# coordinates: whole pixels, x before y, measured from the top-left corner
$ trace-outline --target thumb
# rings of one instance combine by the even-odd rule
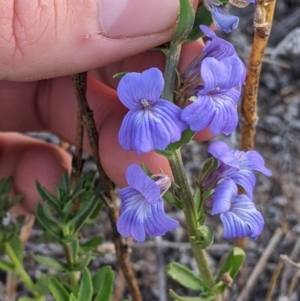
[[[92,69],[117,61],[161,44],[167,41],[171,38],[178,15],[179,1],[169,0],[70,0],[59,1],[47,0],[42,1],[34,0],[26,0],[18,1],[4,0],[1,10],[0,23],[1,32],[0,47],[0,79],[20,81],[29,81],[52,77],[67,75]]]

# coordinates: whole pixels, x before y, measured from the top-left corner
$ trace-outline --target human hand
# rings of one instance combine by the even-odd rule
[[[132,163],[145,163],[153,173],[158,173],[161,167],[165,172],[171,172],[165,159],[154,153],[138,155],[133,152],[126,152],[118,145],[117,134],[126,110],[118,100],[115,91],[118,81],[111,78],[116,73],[122,71],[141,71],[150,67],[156,66],[162,69],[164,64],[164,56],[159,52],[143,52],[164,43],[171,38],[178,15],[179,3],[173,0],[153,0],[149,1],[135,0],[121,2],[117,0],[87,1],[63,1],[56,5],[53,1],[7,1],[1,10],[0,25],[2,32],[0,42],[0,106],[0,129],[5,132],[48,131],[54,133],[65,141],[74,144],[75,138],[77,104],[71,79],[68,75],[89,70],[87,98],[94,114],[99,134],[100,157],[104,168],[110,178],[118,185],[122,186],[126,185],[124,175],[127,166]],[[20,213],[33,212],[38,197],[35,187],[35,181],[39,180],[47,189],[53,190],[53,183],[58,181],[63,170],[70,169],[71,159],[62,149],[15,133],[0,133],[0,177],[12,176],[14,180],[14,192],[23,194],[24,198],[16,210]],[[202,46],[199,41],[184,48],[182,66],[186,65]],[[87,140],[83,147],[89,152]]]

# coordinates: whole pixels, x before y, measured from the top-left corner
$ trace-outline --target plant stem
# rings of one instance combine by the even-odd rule
[[[181,51],[181,44],[179,45],[175,45],[171,42],[170,41],[170,46],[168,50],[166,62],[164,75],[165,79],[165,84],[162,96],[162,98],[170,101],[173,102],[174,88],[175,81],[176,77],[176,72],[178,65],[179,60]]]
[[[68,266],[72,267],[74,264],[76,260],[72,250],[71,243],[68,242],[63,244],[64,249]],[[79,287],[78,280],[76,273],[77,272],[71,271],[68,273],[70,279],[70,283],[72,288],[72,292],[77,296],[78,291]],[[64,238],[66,238],[71,234],[67,225],[63,225],[62,229]]]
[[[14,273],[21,278],[23,282],[27,287],[36,299],[40,301],[45,301],[45,297],[39,294],[34,291],[34,287],[35,285],[31,278],[25,270],[22,264],[17,257],[9,242],[7,242],[3,244],[6,252],[14,266]]]
[[[205,250],[201,249],[195,242],[196,241],[192,238],[196,238],[199,234],[197,229],[199,225],[198,226],[197,218],[194,206],[192,199],[192,195],[189,186],[183,164],[180,149],[173,153],[173,157],[169,158],[169,162],[171,167],[175,182],[179,187],[178,191],[179,197],[182,202],[184,206],[183,210],[186,218],[187,226],[187,230],[193,254],[197,263],[198,268],[203,280],[204,285],[211,291],[215,291],[214,290],[215,281],[209,266],[207,259]]]
[[[79,287],[78,280],[76,273],[77,272],[72,271],[68,273],[70,278],[70,282],[72,289],[72,291],[75,295],[76,296],[78,292]],[[64,245],[64,248],[68,265],[71,266],[74,264],[74,258],[72,250],[71,245],[72,244],[68,243]]]
[[[245,82],[244,96],[242,102],[242,106],[241,113],[242,111],[241,136],[241,149],[246,151],[254,149],[256,129],[257,119],[258,121],[257,110],[257,101],[258,89],[263,58],[265,49],[270,35],[275,7],[276,0],[268,0],[268,2],[264,0],[259,0],[255,5],[256,12],[254,15],[254,36],[248,66],[246,84]],[[235,240],[235,245],[243,249],[246,247],[247,239],[245,238],[241,238]]]
[[[82,90],[82,93],[76,93],[78,105],[82,119],[82,123],[86,131],[97,168],[99,174],[99,178],[102,189],[101,194],[103,200],[107,207],[109,216],[113,231],[112,238],[115,246],[117,258],[127,284],[130,293],[132,297],[133,301],[142,301],[142,296],[130,260],[129,249],[125,239],[121,236],[117,230],[116,224],[119,214],[115,196],[114,185],[105,172],[102,166],[99,154],[98,132],[94,118],[93,113],[88,104],[85,93],[87,77],[86,72],[77,77],[78,80],[74,81],[75,90]]]

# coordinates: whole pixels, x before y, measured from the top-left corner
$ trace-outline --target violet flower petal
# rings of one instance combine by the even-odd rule
[[[120,100],[127,108],[131,110],[141,108],[141,100],[145,99],[149,101],[154,102],[159,99],[161,94],[163,90],[164,82],[163,76],[160,70],[156,68],[151,68],[141,73],[132,72],[127,74],[121,79],[117,89],[117,93]]]
[[[128,184],[133,188],[142,194],[145,199],[150,203],[153,204],[157,203],[160,198],[160,189],[158,185],[149,177],[147,176],[140,166],[136,164],[132,164],[127,168],[126,173],[126,179]],[[120,196],[122,193],[123,189],[120,189]],[[122,195],[123,199],[128,197]]]
[[[233,30],[237,28],[239,22],[239,18],[238,17],[229,15],[227,11],[224,7],[220,6],[212,6],[211,9],[211,13],[215,26],[216,24],[217,29],[226,32],[224,33],[229,33]]]
[[[239,185],[244,188],[245,191],[249,198],[252,199],[253,197],[253,192],[256,182],[256,178],[254,174],[251,170],[243,169],[238,170],[235,175],[231,177],[232,181],[234,181],[235,184]]]
[[[220,160],[227,165],[238,168],[240,167],[239,163],[234,155],[231,151],[231,150],[225,142],[221,141],[218,141],[211,143],[207,149],[207,152],[211,154],[215,158]]]
[[[262,216],[260,212],[256,210],[254,203],[245,195],[236,195],[232,203],[229,211],[221,214],[220,217],[224,227],[224,238],[231,239],[235,238],[250,237],[254,239],[261,234],[264,225],[264,221]]]
[[[211,211],[211,215],[213,215],[223,213],[229,211],[231,207],[231,202],[233,195],[236,195],[238,191],[237,192],[237,187],[233,181],[229,180],[225,180],[218,184],[213,195],[212,202],[213,206]]]
[[[174,229],[178,226],[179,222],[178,221],[171,218],[166,215],[163,208],[163,203],[162,201],[155,204],[156,205],[149,206],[145,214],[147,218],[145,218],[144,225],[145,231],[148,235],[153,236],[160,236],[164,235],[169,231]]]
[[[241,156],[240,156],[239,160],[241,168],[247,168],[249,169],[258,171],[262,173],[267,176],[271,176],[272,174],[271,170],[270,170],[264,166],[265,162],[261,155],[257,152],[253,150],[249,150],[251,151],[243,152],[245,153]]]
[[[214,115],[215,107],[215,105],[211,98],[206,96],[200,96],[196,101],[184,108],[181,114],[181,119],[186,122],[190,125],[191,130],[195,131],[195,132],[204,130],[205,128],[209,126]]]

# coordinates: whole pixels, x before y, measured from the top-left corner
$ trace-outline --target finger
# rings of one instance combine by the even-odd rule
[[[24,214],[30,212],[34,212],[35,207],[37,202],[40,198],[35,187],[35,183],[37,180],[47,189],[52,193],[54,193],[54,183],[59,183],[61,175],[65,170],[70,170],[71,160],[70,156],[60,148],[50,144],[15,133],[0,133],[0,178],[7,177],[13,177],[13,194],[22,194],[23,198],[20,203],[14,210],[20,214]]]
[[[19,131],[32,131],[37,129],[49,131],[53,132],[66,141],[72,144],[75,144],[76,134],[77,104],[72,83],[70,77],[49,80],[42,82],[31,83],[27,86],[24,82],[24,93],[29,99],[20,98],[20,94],[19,83],[8,82],[0,81],[0,91],[3,86],[9,86],[10,93],[3,93],[0,103],[7,104],[0,112],[0,129]],[[169,165],[165,159],[154,153],[150,153],[143,155],[138,155],[133,152],[127,152],[120,147],[117,138],[119,129],[123,118],[128,110],[117,100],[116,92],[100,83],[91,77],[89,79],[87,94],[87,98],[91,107],[94,112],[95,119],[99,134],[99,140],[100,158],[107,174],[118,186],[126,186],[125,171],[129,164],[134,163],[145,163],[153,173],[159,173],[161,169],[170,174]],[[85,138],[84,144],[85,150],[90,152],[88,142]],[[16,114],[18,119],[16,123]]]
[[[92,73],[96,78],[100,80],[105,84],[114,89],[116,89],[120,79],[114,78],[114,75],[121,72],[141,72],[152,67],[156,67],[163,71],[165,63],[165,55],[159,50],[154,51],[149,51],[141,53],[132,57],[129,57],[112,64],[107,65],[100,68],[92,71]],[[204,45],[203,40],[199,39],[191,43],[183,44],[179,65],[179,71],[182,72],[193,59],[202,52]]]
[[[6,0],[1,9],[0,26],[1,30],[0,49],[0,79],[28,81],[65,75],[93,69],[135,54],[167,42],[171,37],[178,17],[179,1],[169,0],[129,0],[125,1],[113,0],[92,0],[44,1],[30,0],[16,1]]]

